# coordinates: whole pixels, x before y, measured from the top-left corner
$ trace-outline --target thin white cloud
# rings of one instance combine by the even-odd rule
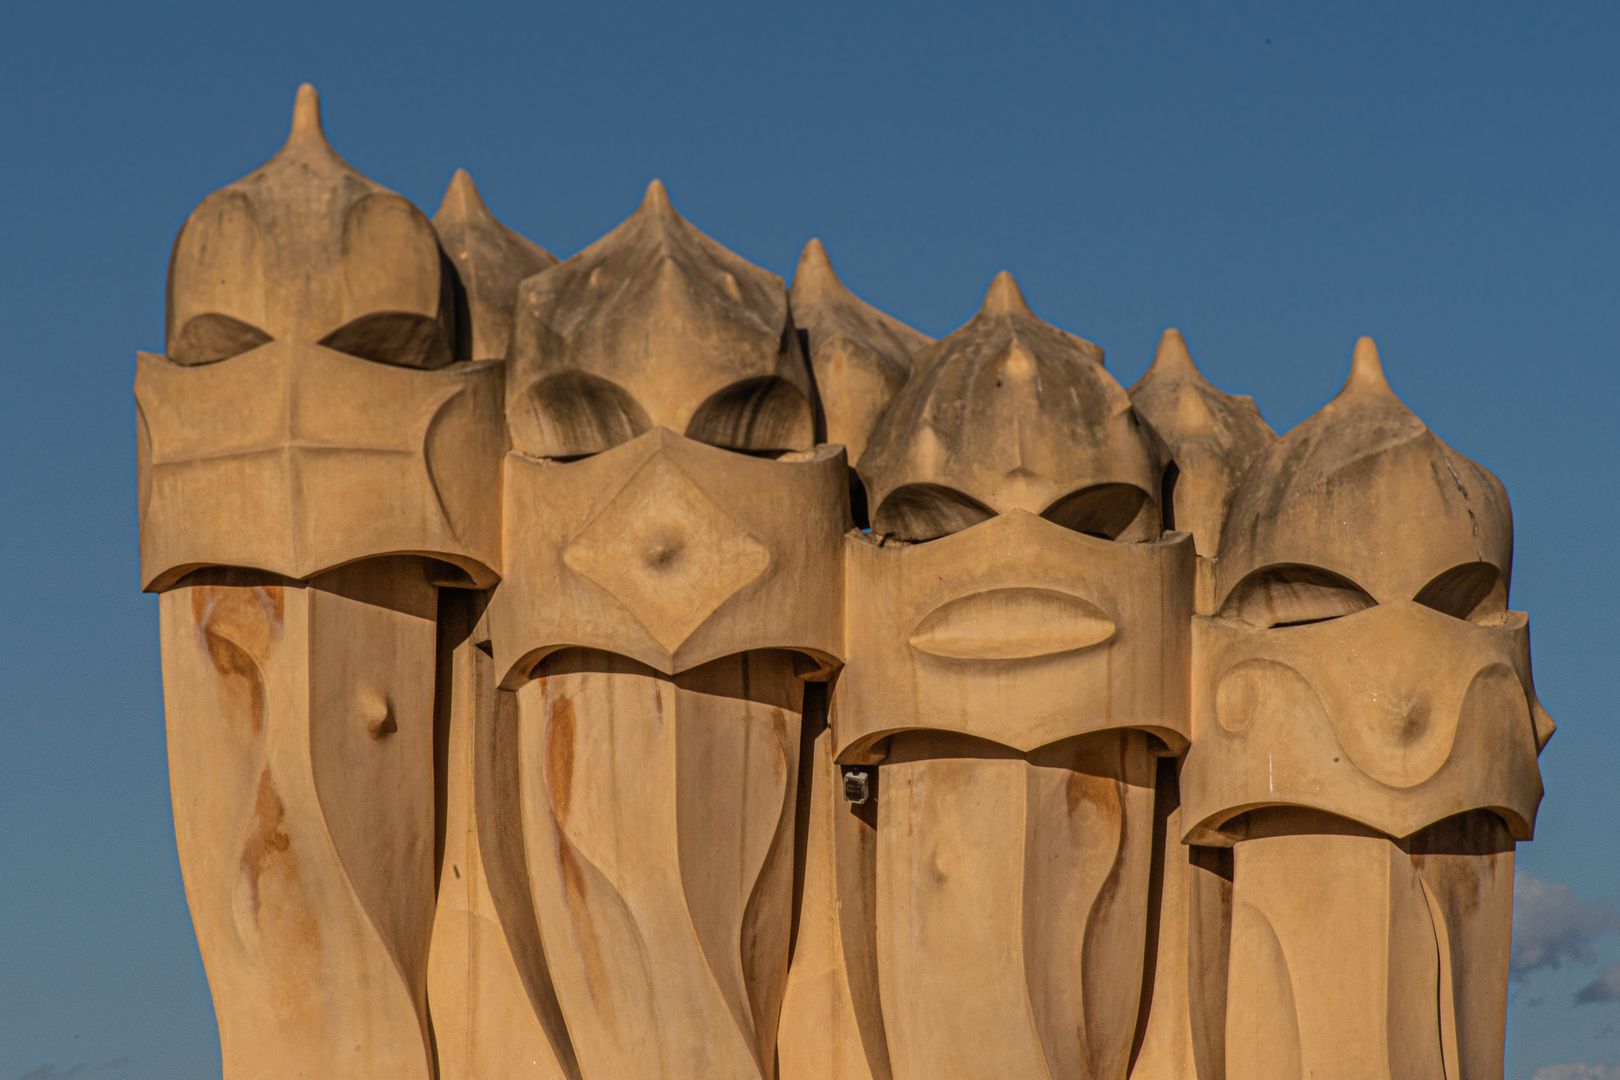
[[[1511,958],[1511,975],[1519,979],[1540,968],[1558,968],[1565,960],[1588,964],[1597,962],[1593,945],[1602,937],[1620,931],[1620,914],[1616,913],[1613,899],[1585,900],[1574,895],[1566,884],[1551,882],[1522,872],[1515,875],[1513,936]],[[1616,997],[1592,1000],[1620,1000],[1620,988]]]
[[[1570,1063],[1543,1066],[1534,1073],[1531,1080],[1620,1080],[1620,1064],[1600,1063]]]

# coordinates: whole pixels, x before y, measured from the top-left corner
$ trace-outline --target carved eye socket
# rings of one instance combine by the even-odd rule
[[[808,450],[814,445],[814,418],[809,401],[797,387],[781,378],[763,377],[740,381],[712,395],[696,410],[687,426],[685,437],[721,448],[761,456],[775,456],[784,452]]]
[[[1458,565],[1438,575],[1422,588],[1414,598],[1415,602],[1456,618],[1481,623],[1497,622],[1506,611],[1507,589],[1501,574],[1495,566],[1482,561]]]
[[[1042,512],[1042,517],[1071,530],[1109,540],[1117,540],[1137,520],[1147,499],[1147,493],[1134,485],[1122,483],[1104,483],[1081,489],[1062,497]]]
[[[325,347],[370,361],[426,370],[432,370],[449,364],[453,358],[451,345],[440,322],[435,318],[411,313],[391,312],[375,312],[357,318],[327,335],[319,343]]]
[[[191,318],[185,323],[170,348],[170,358],[181,365],[201,365],[231,358],[259,347],[272,340],[269,335],[257,327],[229,316],[216,313],[208,313]]]
[[[961,531],[995,516],[995,511],[960,491],[942,485],[918,483],[900,486],[887,496],[872,518],[874,531],[906,542],[919,543]]]
[[[533,387],[526,401],[527,420],[536,433],[543,456],[571,460],[602,452],[629,441],[649,430],[650,424],[645,413],[624,388],[608,380],[576,370],[548,377]]]
[[[1297,564],[1267,567],[1250,574],[1231,593],[1221,611],[1222,617],[1239,619],[1259,627],[1287,627],[1324,621],[1356,613],[1376,605],[1376,601],[1364,590],[1345,577],[1319,567]]]

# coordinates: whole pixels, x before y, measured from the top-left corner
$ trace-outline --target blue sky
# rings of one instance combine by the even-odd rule
[[[1620,937],[1611,901],[1620,891],[1614,702],[1620,578],[1608,549],[1619,525],[1616,318],[1620,310],[1620,8],[1595,4],[937,4],[315,4],[13,5],[0,18],[0,372],[0,556],[11,569],[0,650],[0,1077],[188,1080],[219,1075],[211,1009],[179,881],[168,804],[153,600],[136,589],[132,399],[133,351],[162,348],[164,268],[175,230],[200,197],[255,167],[281,144],[299,81],[321,88],[330,139],[354,165],[433,212],[454,168],[469,168],[496,214],[555,253],[568,256],[627,216],[654,175],[694,223],[744,256],[787,276],[807,238],[821,236],[847,283],[865,298],[933,336],[969,319],[996,271],[1012,270],[1039,315],[1101,344],[1123,383],[1145,368],[1160,330],[1180,326],[1207,375],[1228,390],[1253,394],[1276,429],[1293,426],[1338,389],[1358,333],[1376,337],[1394,388],[1445,440],[1498,472],[1512,496],[1518,530],[1512,604],[1531,611],[1538,690],[1561,729],[1541,760],[1548,791],[1535,842],[1519,848],[1529,890],[1510,1025],[1509,1078],[1522,1080],[1544,1065],[1620,1060],[1620,1002]]]

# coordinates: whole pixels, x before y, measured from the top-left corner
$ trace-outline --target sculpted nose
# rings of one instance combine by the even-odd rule
[[[1428,694],[1411,689],[1394,690],[1375,694],[1377,708],[1375,712],[1381,735],[1396,746],[1419,741],[1428,730],[1433,711]]]
[[[643,553],[644,564],[650,569],[657,570],[668,569],[679,560],[685,546],[685,536],[673,533],[659,533],[649,539]]]

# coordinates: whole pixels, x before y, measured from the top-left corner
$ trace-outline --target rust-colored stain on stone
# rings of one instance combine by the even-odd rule
[[[260,776],[247,838],[243,845],[239,861],[240,869],[247,879],[252,910],[257,916],[260,904],[259,886],[261,877],[277,864],[282,875],[296,882],[298,875],[298,862],[296,853],[292,851],[291,835],[285,830],[285,809],[267,768]]]
[[[561,697],[553,700],[546,737],[546,780],[554,811],[560,823],[566,823],[569,815],[573,787],[576,726],[575,713],[572,697]]]

